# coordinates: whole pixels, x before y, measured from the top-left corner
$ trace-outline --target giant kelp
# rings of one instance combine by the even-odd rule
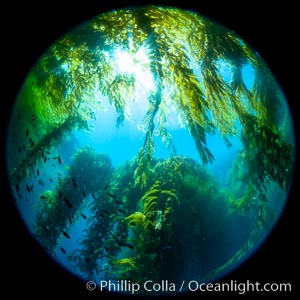
[[[88,208],[91,213],[87,221],[86,233],[81,242],[81,248],[69,257],[79,271],[89,277],[130,278],[139,283],[149,278],[157,280],[173,275],[175,279],[181,278],[177,263],[189,254],[184,245],[204,258],[193,266],[201,268],[203,275],[213,267],[204,265],[211,249],[222,248],[213,241],[213,236],[222,235],[222,225],[230,216],[255,217],[256,223],[249,238],[233,257],[229,255],[226,262],[220,261],[221,267],[216,266],[215,274],[223,271],[248,254],[258,233],[269,223],[271,217],[268,195],[270,184],[277,184],[284,192],[289,190],[293,173],[294,155],[293,139],[286,135],[290,127],[280,120],[280,108],[287,109],[283,104],[284,98],[270,70],[259,56],[233,32],[195,13],[167,7],[149,6],[118,10],[96,17],[58,40],[32,69],[18,98],[31,113],[38,118],[43,128],[42,135],[30,137],[34,141],[21,158],[13,163],[10,171],[11,180],[17,187],[45,156],[45,152],[61,145],[73,130],[92,130],[91,121],[104,114],[106,102],[115,110],[115,127],[120,127],[127,121],[133,124],[141,123],[143,140],[134,158],[112,172],[109,156],[95,154],[92,149],[84,148],[77,153],[71,166],[55,188],[40,195],[41,205],[37,214],[36,236],[43,246],[53,252],[66,225],[68,214],[77,215],[84,198],[89,197]],[[232,137],[241,139],[242,144],[232,170],[230,191],[222,190],[204,167],[215,162],[213,145],[208,145],[207,136],[219,134],[228,147]],[[188,157],[176,156],[177,151],[168,122],[172,110],[178,126],[189,132],[203,166]],[[155,134],[163,142],[171,156],[166,160],[155,157]],[[141,120],[136,120],[131,110],[138,101],[145,101],[145,110]],[[128,71],[121,68],[118,53],[125,53],[130,62]],[[254,70],[250,84],[244,77],[246,67]],[[151,75],[146,79],[136,71],[137,66]],[[229,81],[224,74],[224,65],[228,67]],[[141,84],[145,90],[137,97]],[[151,86],[145,83],[149,78],[154,82]],[[197,247],[191,245],[190,240],[194,240]]]
[[[88,278],[100,278],[128,279],[138,282],[143,282],[149,278],[160,280],[164,278],[171,278],[177,280],[181,271],[178,267],[178,261],[185,260],[186,251],[197,251],[198,247],[203,248],[203,257],[207,256],[213,240],[222,230],[228,209],[228,202],[226,196],[221,190],[214,179],[195,161],[186,157],[175,156],[166,160],[153,160],[149,170],[149,186],[141,188],[134,184],[134,170],[139,161],[138,157],[115,170],[108,188],[109,192],[104,189],[90,206],[92,214],[88,221],[87,233],[81,244],[83,248],[74,252],[70,259],[80,271]]]
[[[135,172],[135,183],[144,186],[147,182],[149,164],[153,155],[153,144],[154,118],[158,116],[158,133],[173,153],[172,138],[166,127],[167,108],[173,107],[177,110],[179,123],[189,130],[193,138],[201,160],[205,164],[213,162],[214,158],[206,142],[207,135],[218,131],[226,141],[232,136],[238,135],[237,120],[243,128],[243,139],[251,141],[251,132],[245,128],[249,125],[245,119],[245,110],[252,111],[251,116],[254,122],[278,134],[279,143],[284,143],[280,134],[276,132],[276,109],[269,113],[269,107],[280,107],[280,94],[271,73],[261,58],[232,32],[192,12],[160,7],[149,6],[116,11],[97,17],[80,28],[63,37],[51,47],[34,68],[27,82],[31,86],[34,96],[30,98],[38,113],[51,124],[57,124],[59,118],[62,122],[75,112],[80,120],[87,120],[94,117],[93,112],[97,107],[101,110],[101,101],[95,97],[95,90],[107,98],[119,114],[116,122],[119,127],[125,118],[131,118],[127,111],[129,101],[134,101],[133,97],[137,79],[134,73],[119,71],[115,55],[115,51],[124,51],[131,55],[135,63],[150,71],[154,81],[154,88],[147,93],[148,108],[144,119],[145,139],[138,156],[139,160]],[[248,90],[244,81],[242,73],[243,67],[249,65],[255,70],[254,83]],[[226,82],[220,71],[219,62],[224,62],[231,66],[231,82]],[[141,61],[136,56],[142,47],[146,51],[147,61]],[[262,135],[261,145],[268,140]],[[19,169],[25,169],[21,160]],[[27,156],[39,159],[30,153]],[[292,155],[288,164],[292,165]],[[265,145],[260,149],[264,151]]]
[[[44,248],[51,253],[54,251],[58,244],[60,238],[63,231],[67,232],[71,229],[70,219],[77,218],[88,195],[98,190],[103,185],[103,181],[108,181],[111,175],[111,162],[108,156],[96,153],[92,148],[87,147],[77,151],[73,158],[73,163],[69,168],[64,178],[60,178],[54,190],[55,191],[47,191],[41,194],[38,206],[38,210],[36,216],[36,224],[34,227],[34,235]]]

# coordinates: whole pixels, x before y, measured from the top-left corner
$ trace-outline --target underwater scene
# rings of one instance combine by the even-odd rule
[[[156,6],[139,6],[107,12],[81,24],[55,42],[40,58],[32,68],[19,92],[10,119],[6,144],[7,174],[14,200],[23,221],[33,237],[57,264],[85,282],[106,280],[115,283],[125,280],[142,285],[147,281],[173,283],[178,289],[182,281],[214,282],[237,268],[259,248],[273,229],[284,209],[292,182],[295,159],[295,140],[292,120],[287,101],[270,69],[256,52],[232,31],[194,12],[177,8]],[[139,290],[141,294],[151,295],[151,291]]]

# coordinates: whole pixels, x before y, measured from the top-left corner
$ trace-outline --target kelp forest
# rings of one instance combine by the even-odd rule
[[[278,214],[272,203],[274,193],[285,199],[292,183],[294,162],[294,142],[292,122],[287,104],[280,87],[262,58],[232,31],[193,12],[170,7],[142,6],[108,12],[92,19],[63,36],[46,51],[29,73],[19,94],[12,113],[8,141],[8,175],[17,205],[32,234],[49,255],[59,262],[68,262],[69,270],[80,277],[87,279],[129,279],[133,282],[142,283],[149,279],[156,281],[166,279],[176,282],[183,279],[213,280],[235,267],[251,254],[276,221]],[[106,126],[97,126],[97,121],[112,120],[113,133],[132,125],[140,137],[113,148],[122,162],[117,164],[110,152],[101,148],[110,129]],[[233,153],[226,178],[216,178],[209,167],[218,165],[220,157],[214,154],[217,146],[210,142],[210,137],[219,137],[220,144]],[[171,127],[173,123],[185,133],[190,142],[186,145]],[[196,156],[191,156],[181,150],[180,146],[194,149]],[[122,159],[122,154],[132,147],[132,156]],[[237,224],[249,224],[239,234]],[[74,243],[69,248],[61,243],[66,240]],[[160,156],[159,147],[163,147],[166,154]],[[136,107],[142,107],[138,117]],[[93,141],[86,138],[93,135]]]

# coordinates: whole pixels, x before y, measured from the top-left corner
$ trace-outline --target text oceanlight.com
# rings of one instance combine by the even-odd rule
[[[120,280],[116,281],[112,280],[101,280],[98,285],[93,281],[86,282],[86,288],[90,291],[94,291],[98,286],[101,291],[122,292],[134,294],[141,292],[147,292],[151,293],[156,292],[190,292],[194,292],[198,291],[203,292],[236,292],[239,294],[243,294],[249,292],[291,292],[292,288],[291,283],[269,283],[251,282],[248,280],[245,282],[239,282],[235,280],[231,280],[230,282],[217,283],[202,283],[195,280],[186,281],[184,280],[178,284],[173,283],[167,280],[163,280],[159,282],[148,280],[143,283],[132,282],[129,280]]]

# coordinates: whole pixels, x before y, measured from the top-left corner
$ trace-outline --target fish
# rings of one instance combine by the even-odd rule
[[[59,191],[59,199],[61,199],[62,195],[61,191],[60,193]]]
[[[66,254],[66,250],[60,246],[61,247],[59,247],[62,253]]]
[[[68,199],[64,196],[64,198],[63,198],[66,204],[69,208],[72,208],[72,205]]]
[[[122,205],[124,203],[122,201],[118,200],[114,201],[118,204]]]
[[[42,186],[44,186],[44,183],[42,179],[39,179],[39,184]]]
[[[84,190],[83,191],[83,196],[86,197],[86,194]]]
[[[107,214],[111,213],[105,209],[103,209],[103,212]]]
[[[47,159],[47,157],[48,156],[44,155],[44,163],[46,163]]]
[[[37,176],[41,175],[40,174],[39,169],[36,170]]]
[[[38,117],[34,114],[33,114],[31,119],[33,120],[31,121],[35,121],[37,118]]]
[[[95,201],[96,199],[96,198],[93,192],[92,195],[92,196]]]
[[[108,182],[104,188],[106,191],[107,189],[109,185],[109,184]]]
[[[48,198],[44,195],[41,195],[40,198],[41,199],[45,199]]]
[[[30,147],[33,148],[35,142],[34,142],[33,138],[29,138]]]
[[[81,212],[81,217],[86,220],[87,219],[86,215],[85,215],[82,213]]]
[[[51,183],[53,183],[53,180],[50,178],[48,178]]]
[[[107,195],[112,198],[115,199],[116,197],[116,196],[108,192],[107,191]]]
[[[69,215],[69,223],[72,224],[72,219]]]
[[[118,209],[118,212],[124,213],[125,215],[126,211],[122,209]]]
[[[18,153],[20,153],[22,149],[21,145],[18,149]]]
[[[132,250],[136,248],[131,244],[127,243],[126,242],[126,246],[131,249],[132,249]]]
[[[30,188],[27,184],[26,186],[26,189],[29,194],[30,192]]]
[[[22,199],[22,197],[20,193],[18,191],[17,196],[18,194],[19,199]]]
[[[77,185],[76,181],[74,177],[72,177],[72,182],[75,189],[77,186]]]
[[[26,139],[28,137],[29,133],[29,129],[27,127],[26,134]]]
[[[126,247],[127,246],[126,243],[120,242],[122,241],[117,241],[117,244],[122,247]]]
[[[68,233],[64,231],[62,231],[63,235],[67,238],[70,239],[70,237]]]
[[[59,164],[63,163],[62,162],[61,157],[59,156],[55,157],[52,158],[56,160],[57,159]]]
[[[126,243],[119,241],[117,241],[117,244],[122,247],[127,247],[133,250],[134,249],[136,248],[133,246],[133,245],[126,242]]]
[[[49,152],[48,150],[44,152],[49,155],[51,154],[50,151]]]

